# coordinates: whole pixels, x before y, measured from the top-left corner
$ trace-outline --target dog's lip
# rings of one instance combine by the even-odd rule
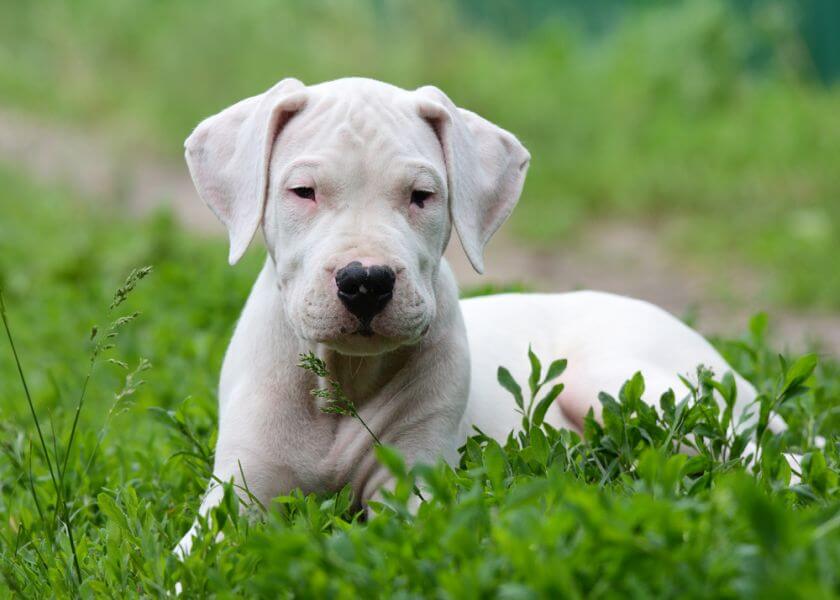
[[[323,344],[341,353],[348,354],[373,355],[391,351],[403,346],[416,344],[422,340],[431,328],[426,326],[421,334],[416,331],[399,335],[388,334],[376,330],[372,325],[369,329],[365,330],[360,327],[343,331],[339,334],[332,336],[320,338],[312,341]]]
[[[362,323],[357,329],[354,333],[354,335],[359,335],[363,337],[373,337],[375,333],[371,327],[370,323]]]
[[[402,342],[415,337],[411,335],[388,335],[376,330],[369,324],[362,324],[355,330],[345,336],[354,339],[361,339],[373,341],[376,339],[389,342]]]
[[[314,341],[326,343],[342,340],[349,342],[357,340],[366,344],[373,343],[380,341],[388,343],[397,343],[401,344],[417,342],[426,336],[431,329],[432,323],[426,322],[421,329],[413,329],[409,331],[391,332],[382,331],[376,325],[376,319],[366,322],[356,321],[355,326],[347,324],[341,325],[336,333]]]
[[[424,337],[429,331],[431,327],[431,323],[427,323],[419,333],[396,335],[387,335],[381,332],[375,330],[370,322],[361,322],[357,328],[350,333],[351,336],[359,336],[369,338],[376,336],[386,339],[418,339]]]

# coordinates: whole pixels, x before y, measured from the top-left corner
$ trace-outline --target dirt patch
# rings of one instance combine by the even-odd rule
[[[601,290],[647,300],[683,318],[689,318],[697,328],[707,334],[726,334],[745,331],[750,317],[761,310],[769,313],[775,341],[783,348],[798,350],[813,346],[836,356],[840,353],[840,317],[836,314],[796,311],[775,306],[769,299],[760,277],[742,266],[730,265],[714,274],[673,254],[663,244],[666,235],[653,226],[636,223],[603,223],[589,228],[580,234],[575,243],[547,250],[528,249],[503,230],[489,244],[486,254],[486,273],[482,276],[473,272],[456,242],[451,243],[447,255],[463,287],[520,282],[537,291]],[[726,278],[725,286],[721,284],[720,277]]]
[[[125,146],[101,133],[48,122],[0,108],[0,162],[22,169],[34,179],[51,184],[68,186],[81,197],[122,205],[130,215],[143,216],[160,207],[169,207],[183,225],[192,230],[212,234],[224,234],[222,226],[196,195],[184,163],[160,158],[145,150]]]
[[[659,225],[613,222],[599,224],[580,233],[575,241],[549,250],[532,248],[514,239],[504,227],[492,240],[486,252],[487,271],[483,277],[474,273],[455,239],[446,253],[463,287],[493,284],[522,283],[538,291],[564,291],[576,289],[598,289],[649,300],[680,316],[692,314],[699,329],[707,333],[743,331],[750,315],[762,309],[769,313],[778,339],[785,346],[800,348],[807,342],[817,342],[831,354],[840,355],[840,315],[793,311],[772,306],[763,290],[761,279],[753,271],[729,264],[724,271],[725,292],[721,291],[720,273],[713,274],[674,256],[663,244],[665,233]],[[181,223],[190,230],[209,235],[224,235],[224,230],[196,195],[183,162],[160,158],[147,150],[123,147],[105,134],[49,122],[0,108],[0,161],[23,170],[37,180],[68,186],[82,197],[122,204],[129,214],[141,216],[163,206],[169,207]]]

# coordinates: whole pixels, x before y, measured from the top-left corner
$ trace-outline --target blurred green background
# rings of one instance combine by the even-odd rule
[[[431,83],[443,88],[459,105],[472,109],[517,134],[532,152],[533,162],[525,192],[510,226],[510,251],[538,253],[543,258],[576,251],[586,233],[603,221],[655,232],[657,251],[684,263],[687,280],[698,268],[721,279],[720,287],[737,289],[745,283],[729,271],[749,274],[751,308],[834,312],[840,305],[840,4],[833,0],[693,1],[474,0],[409,2],[400,0],[200,1],[77,0],[70,2],[0,0],[0,108],[104,133],[123,150],[128,170],[132,151],[155,152],[182,174],[181,143],[194,125],[203,118],[290,75],[309,83],[349,75],[371,76],[409,88]],[[80,152],[75,170],[96,169],[96,159]],[[0,208],[16,200],[0,189]]]

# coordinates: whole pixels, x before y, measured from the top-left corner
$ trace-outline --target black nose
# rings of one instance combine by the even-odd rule
[[[382,311],[391,299],[396,277],[394,272],[389,266],[377,265],[366,267],[357,261],[353,261],[344,267],[338,270],[335,277],[338,289],[338,296],[347,309],[360,320],[364,329],[369,329],[370,323],[374,316]]]

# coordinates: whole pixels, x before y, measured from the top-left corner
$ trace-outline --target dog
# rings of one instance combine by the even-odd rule
[[[442,90],[429,86],[410,91],[370,79],[346,78],[310,86],[286,78],[264,93],[242,101],[201,122],[185,142],[186,160],[198,193],[228,229],[231,264],[235,264],[261,229],[268,256],[247,300],[224,359],[219,386],[219,428],[213,479],[199,509],[203,515],[220,502],[224,491],[218,482],[232,481],[265,506],[273,497],[297,487],[306,492],[332,492],[349,484],[362,506],[389,482],[389,473],[374,457],[372,437],[358,419],[324,412],[310,391],[320,386],[317,376],[298,367],[300,355],[311,351],[322,359],[364,421],[382,442],[399,448],[408,464],[457,461],[457,449],[476,428],[502,441],[522,421],[511,396],[496,383],[496,369],[504,364],[520,382],[528,378],[528,346],[545,359],[566,358],[565,389],[544,419],[553,426],[582,432],[584,417],[591,408],[600,417],[599,391],[614,393],[637,370],[645,375],[647,399],[682,387],[679,375],[691,373],[700,363],[721,374],[732,369],[703,337],[663,310],[645,302],[604,293],[508,294],[459,301],[457,284],[443,254],[454,229],[473,268],[482,273],[484,246],[513,210],[523,187],[531,155],[515,136],[474,113],[456,106]],[[752,386],[736,374],[738,412],[756,397]],[[195,525],[175,548],[181,556],[189,552]]]

